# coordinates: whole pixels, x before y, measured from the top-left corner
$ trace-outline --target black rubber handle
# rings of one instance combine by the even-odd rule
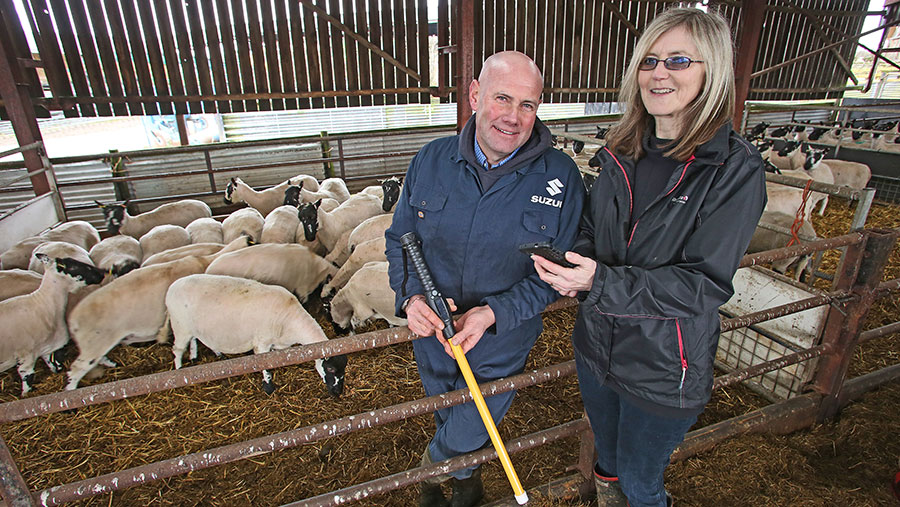
[[[442,331],[444,338],[449,339],[455,335],[455,330],[449,306],[445,299],[435,286],[428,267],[423,257],[419,240],[414,232],[409,232],[401,236],[400,241],[403,248],[407,253],[415,268],[419,279],[425,291],[424,295],[429,306],[441,320],[445,327]]]

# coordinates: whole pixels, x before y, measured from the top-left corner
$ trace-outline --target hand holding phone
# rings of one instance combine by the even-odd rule
[[[576,265],[565,259],[565,253],[561,251],[547,242],[539,242],[519,245],[518,249],[522,252],[529,255],[534,254],[542,257],[563,267],[570,268],[576,267]]]

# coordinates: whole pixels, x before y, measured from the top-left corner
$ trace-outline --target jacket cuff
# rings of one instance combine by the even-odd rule
[[[580,301],[589,306],[591,306],[597,303],[602,295],[608,267],[598,261],[597,264],[591,289],[589,291],[581,292],[577,296]]]
[[[493,325],[486,330],[488,331],[497,334],[507,331],[513,327],[510,322],[511,318],[510,316],[511,312],[509,307],[508,307],[500,296],[488,296],[481,301],[481,304],[489,306],[494,315],[495,321]]]

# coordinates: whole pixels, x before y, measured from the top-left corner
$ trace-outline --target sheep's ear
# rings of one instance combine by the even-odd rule
[[[48,265],[51,263],[52,259],[47,255],[43,253],[34,253],[35,258],[36,258],[43,263],[43,264]]]
[[[230,180],[232,184],[236,184],[236,178],[234,177],[233,176]]]
[[[130,199],[126,199],[128,200],[125,200],[123,204],[122,205],[122,206],[127,207],[130,202]]]
[[[314,204],[314,206],[318,209],[320,207],[322,200],[320,197]]]
[[[97,200],[94,200],[94,203],[99,207],[102,209],[105,209],[106,205]]]

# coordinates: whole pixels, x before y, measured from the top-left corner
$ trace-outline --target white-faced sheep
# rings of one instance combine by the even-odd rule
[[[194,340],[198,340],[216,353],[237,354],[252,351],[257,354],[284,349],[297,344],[311,344],[327,340],[325,333],[291,293],[282,287],[267,285],[251,280],[219,275],[197,274],[175,281],[167,292],[166,301],[173,338],[173,349],[175,368],[180,369],[185,348],[191,343],[191,360],[197,356]],[[347,360],[345,355],[315,360],[316,369],[331,395],[338,396],[342,393],[344,373]],[[269,395],[275,390],[271,374],[263,369],[263,389]]]
[[[343,179],[339,178],[328,178],[319,183],[319,190],[313,191],[304,187],[301,191],[301,202],[308,203],[314,202],[320,199],[329,198],[335,199],[340,203],[347,201],[350,197],[350,193]]]
[[[39,258],[39,253],[51,258],[69,258],[93,266],[93,262],[88,252],[83,248],[77,245],[60,241],[49,241],[38,246],[33,252],[31,261],[29,264],[29,270],[35,271],[36,273],[43,274],[45,265]]]
[[[191,238],[191,243],[219,243],[224,244],[223,229],[222,223],[210,217],[204,217],[193,221],[185,227]]]
[[[787,234],[766,227],[767,225],[790,231],[794,223],[795,217],[785,213],[768,211],[763,213],[747,250],[748,254],[777,249],[786,247],[792,238]],[[794,271],[794,279],[799,280],[809,264],[809,255],[800,256],[776,261],[772,264],[773,270],[783,274],[793,267]],[[804,220],[798,231],[798,237],[803,241],[812,241],[819,239],[810,221]]]
[[[88,222],[79,220],[66,222],[46,231],[40,235],[49,241],[57,241],[69,243],[79,246],[88,252],[95,245],[100,242],[100,237],[98,232],[95,227]]]
[[[190,199],[186,199],[176,202],[164,204],[150,211],[133,216],[128,214],[126,207],[127,201],[123,204],[103,204],[98,201],[94,201],[103,211],[106,220],[107,230],[112,234],[125,234],[138,239],[158,225],[176,225],[185,227],[197,218],[211,217],[212,213],[208,205],[202,201]]]
[[[261,213],[254,208],[250,207],[236,210],[223,220],[223,240],[226,245],[242,235],[246,235],[258,241],[261,236],[265,220]]]
[[[823,161],[821,165],[827,166],[831,171],[835,185],[846,186],[854,189],[861,190],[867,186],[871,177],[871,170],[868,165],[861,163],[835,159],[829,159]]]
[[[332,251],[340,237],[346,230],[351,230],[366,219],[383,213],[381,200],[370,194],[356,194],[331,212],[326,212],[316,207],[315,203],[304,204],[300,208],[299,217],[304,229],[304,237],[308,242],[318,238],[327,251]]]
[[[92,248],[89,253],[95,266],[116,276],[121,276],[140,266],[143,258],[143,253],[139,241],[131,236],[123,235],[115,235],[104,239]]]
[[[42,280],[42,276],[31,270],[18,269],[0,270],[0,301],[33,292],[40,286]]]
[[[370,262],[365,265],[353,275],[347,283],[335,296],[331,302],[331,317],[335,325],[342,329],[352,328],[356,329],[370,319],[383,319],[394,326],[407,325],[407,320],[394,316],[395,308],[395,295],[389,284],[387,262]]]
[[[68,294],[88,284],[98,284],[103,278],[103,273],[95,267],[72,259],[62,258],[52,258],[42,254],[36,256],[46,265],[40,286],[33,292],[0,301],[0,372],[19,364],[18,370],[22,381],[22,394],[28,393],[33,378],[34,364],[38,357],[42,357],[52,371],[57,372],[61,363],[50,355],[69,341],[69,332],[64,319]]]
[[[142,262],[157,253],[191,244],[191,239],[189,234],[184,227],[173,225],[158,225],[139,238],[143,254],[143,258]]]
[[[192,256],[135,270],[125,276],[116,279],[89,295],[76,306],[68,318],[70,333],[79,350],[79,355],[70,367],[66,389],[75,389],[86,373],[105,360],[105,355],[119,343],[130,343],[154,340],[165,341],[167,337],[162,334],[166,313],[164,300],[167,289],[175,280],[191,274],[202,273],[216,256],[248,246],[252,242],[245,236],[230,243],[218,254],[207,256]]]
[[[297,206],[285,205],[274,209],[266,216],[261,236],[260,243],[294,243],[297,229],[300,223]]]
[[[385,238],[382,236],[357,245],[346,262],[340,268],[330,281],[325,284],[321,292],[321,297],[326,298],[332,295],[336,291],[344,287],[352,275],[368,262],[381,261],[386,261],[385,248]]]
[[[182,246],[157,253],[147,258],[140,266],[145,267],[168,262],[190,256],[201,256],[212,255],[222,250],[226,245],[219,243],[196,243]]]
[[[226,187],[224,198],[225,203],[230,204],[237,202],[244,202],[249,206],[257,210],[264,216],[277,207],[283,205],[286,197],[285,192],[292,185],[289,179],[275,186],[259,191],[254,189],[242,181],[241,178],[232,178]]]
[[[393,217],[393,213],[389,213],[368,218],[346,234],[346,239],[343,235],[334,249],[327,255],[326,259],[339,266],[343,265],[353,250],[359,245],[372,239],[383,237],[386,229],[390,227]]]
[[[1,254],[0,255],[0,267],[5,270],[8,269],[28,269],[34,249],[41,244],[48,240],[40,236],[31,236],[23,239]]]
[[[257,245],[221,256],[211,263],[206,270],[207,274],[227,275],[251,279],[264,283],[281,286],[292,292],[304,303],[309,295],[329,276],[334,276],[337,271],[336,267],[302,245],[270,243]]]

